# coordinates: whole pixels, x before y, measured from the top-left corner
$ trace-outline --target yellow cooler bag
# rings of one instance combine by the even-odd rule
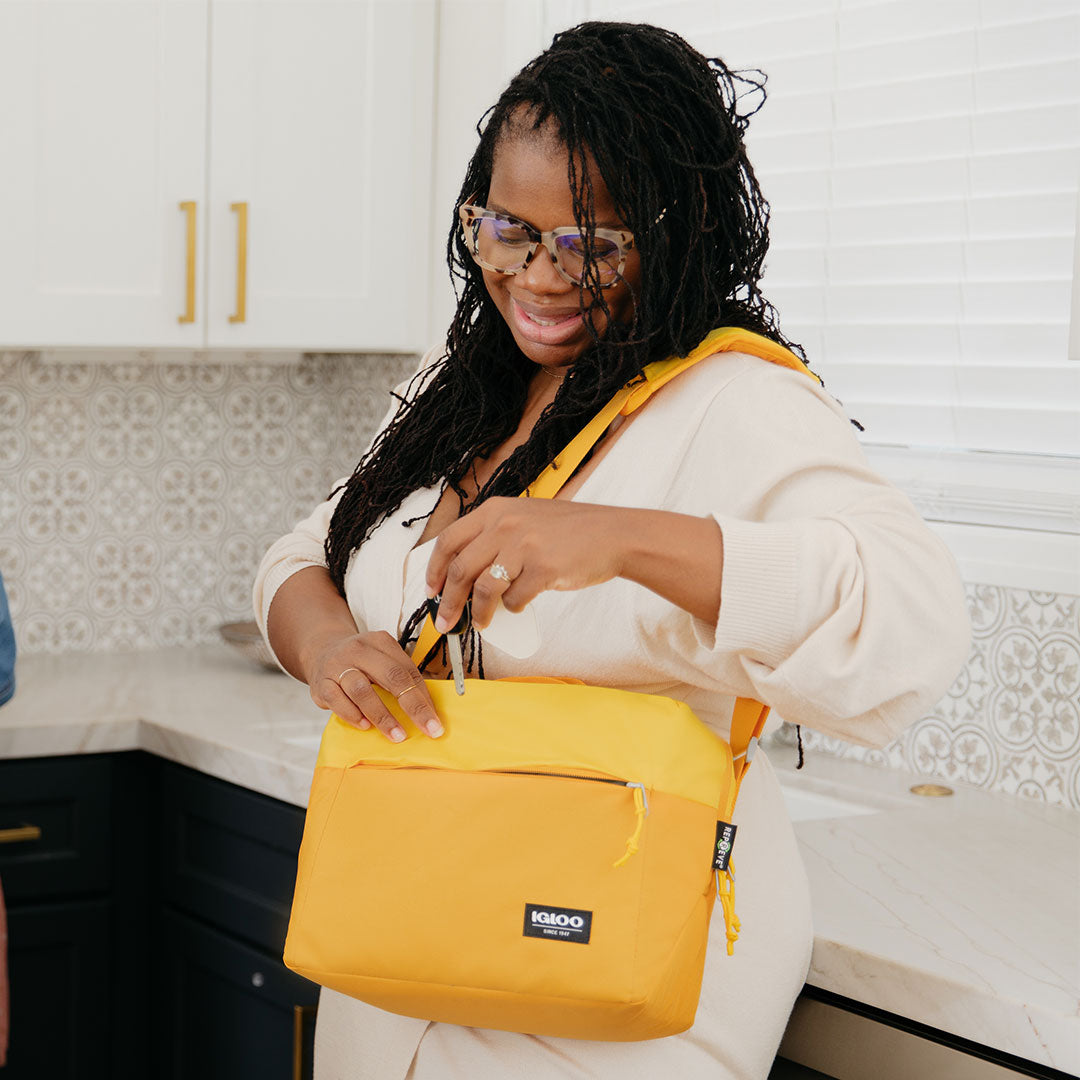
[[[419,734],[391,696],[381,696],[409,735],[400,745],[332,717],[324,734],[314,776],[284,957],[287,966],[313,981],[397,1013],[458,1024],[587,1039],[636,1040],[670,1035],[691,1026],[697,1008],[712,906],[718,892],[724,903],[730,943],[737,937],[727,860],[738,772],[729,745],[708,730],[686,705],[669,698],[557,681],[469,680],[463,698],[445,680],[426,683],[447,731],[438,741]],[[743,727],[759,729],[765,710],[755,702],[740,701]]]
[[[554,680],[468,680],[461,698],[447,680],[426,682],[446,734],[433,740],[418,732],[390,695],[379,693],[409,736],[400,745],[331,716],[323,737],[311,790],[284,959],[289,968],[316,982],[395,1013],[464,1025],[583,1039],[626,1041],[662,1037],[690,1028],[697,1008],[713,902],[722,901],[730,953],[738,933],[729,860],[735,830],[731,822],[737,791],[768,710],[749,698],[736,701],[730,746],[704,726],[687,705],[669,698]],[[658,362],[620,392],[524,494],[551,498],[618,413],[629,413],[683,369],[720,350],[742,351],[806,372],[799,359],[769,340],[739,329],[714,330],[689,356]],[[429,619],[413,657],[423,657],[438,638]]]

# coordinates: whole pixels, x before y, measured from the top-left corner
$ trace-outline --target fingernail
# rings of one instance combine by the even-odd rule
[[[426,596],[428,600],[434,599],[436,595],[438,595],[437,591],[428,584],[425,588]]]
[[[365,718],[361,718],[358,723],[358,727],[362,730],[368,730],[371,726],[370,721]]]
[[[391,730],[390,735],[391,740],[395,742],[402,742],[405,738],[405,733],[399,726]]]
[[[441,723],[437,720],[428,721],[427,730],[430,736],[436,738],[440,736],[444,733],[444,729]]]
[[[450,628],[451,624],[445,617],[440,614],[435,621],[435,626],[439,633],[445,634]]]

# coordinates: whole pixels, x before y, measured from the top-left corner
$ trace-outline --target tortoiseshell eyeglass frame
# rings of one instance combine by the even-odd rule
[[[458,208],[465,243],[474,260],[484,269],[509,275],[521,273],[528,267],[542,244],[546,248],[557,271],[564,280],[575,285],[582,285],[583,281],[567,272],[561,264],[556,241],[562,236],[581,235],[582,231],[575,226],[561,227],[544,232],[539,231],[527,223],[509,215],[484,208],[467,201]],[[485,219],[498,221],[522,228],[530,239],[530,246],[520,265],[508,269],[488,263],[480,257],[477,248],[477,230],[480,222]],[[628,230],[616,230],[605,228],[595,228],[594,237],[613,242],[619,250],[619,263],[611,280],[597,282],[600,288],[611,288],[620,282],[628,253],[634,247],[634,235]]]

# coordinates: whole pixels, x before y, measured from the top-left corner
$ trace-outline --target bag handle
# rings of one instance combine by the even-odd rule
[[[646,365],[642,376],[621,388],[608,403],[519,497],[553,498],[618,415],[628,415],[640,407],[660,388],[683,371],[709,356],[728,351],[747,353],[802,373],[814,379],[820,384],[821,380],[790,350],[759,334],[736,327],[723,327],[713,331],[685,357],[673,357]],[[769,707],[753,699],[740,697],[736,700],[732,719],[730,744],[735,764],[736,795],[769,712]],[[413,662],[419,664],[440,637],[429,614],[425,621],[412,655]]]

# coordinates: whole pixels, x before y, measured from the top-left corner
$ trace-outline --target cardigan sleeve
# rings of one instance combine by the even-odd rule
[[[970,631],[963,586],[950,551],[924,523],[908,498],[869,468],[851,425],[838,404],[806,376],[755,360],[744,360],[740,370],[710,399],[689,439],[672,485],[673,508],[715,518],[723,536],[722,598],[715,627],[671,605],[645,604],[648,615],[639,630],[655,647],[672,650],[732,693],[763,701],[786,719],[853,742],[884,746],[944,695],[967,657]]]
[[[267,634],[267,623],[270,606],[277,591],[288,578],[300,570],[310,566],[326,566],[324,545],[332,516],[341,495],[340,491],[318,506],[311,515],[296,524],[293,530],[273,543],[264,556],[256,573],[253,590],[253,602],[256,619],[268,647],[272,649]],[[336,490],[348,478],[344,478],[334,485]]]
[[[309,516],[296,524],[292,530],[273,543],[264,556],[256,573],[253,589],[253,604],[256,620],[271,651],[266,629],[269,610],[274,596],[283,583],[296,572],[309,566],[326,566],[324,546],[333,514],[341,495],[338,490],[349,478],[343,478],[334,485],[335,494],[315,508]],[[419,374],[432,370],[444,351],[442,346],[430,349],[422,358],[416,372],[394,389],[392,402],[364,453],[368,451],[396,414],[403,396]],[[424,381],[413,389],[414,394],[423,389]]]

